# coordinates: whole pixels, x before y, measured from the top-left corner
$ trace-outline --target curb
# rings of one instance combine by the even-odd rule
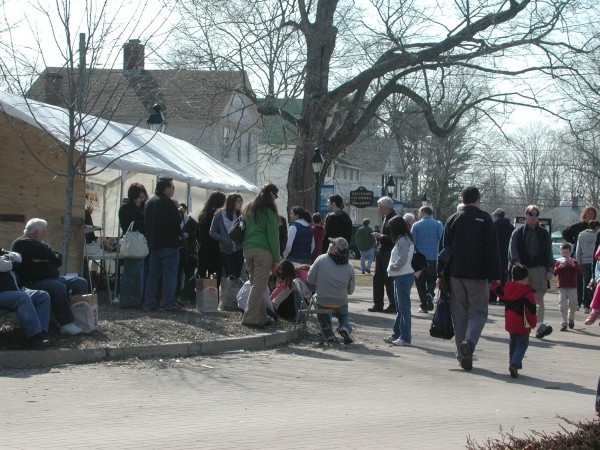
[[[299,340],[301,330],[297,329],[242,337],[229,338],[213,341],[207,341],[172,343],[116,348],[112,347],[92,349],[51,349],[39,351],[34,350],[0,351],[0,369],[9,368],[32,367],[45,367],[69,364],[81,364],[135,357],[184,357],[217,354],[235,350],[256,351],[274,347]]]

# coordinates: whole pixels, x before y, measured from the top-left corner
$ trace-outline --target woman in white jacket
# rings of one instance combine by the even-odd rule
[[[392,250],[389,264],[387,270],[388,276],[392,278],[394,283],[394,289],[397,314],[393,327],[393,333],[391,336],[384,338],[385,342],[398,346],[407,346],[411,344],[411,313],[410,294],[411,288],[415,279],[415,274],[411,264],[412,259],[414,252],[414,247],[413,238],[408,225],[404,219],[399,216],[394,216],[389,223],[389,231],[391,239],[395,244]]]

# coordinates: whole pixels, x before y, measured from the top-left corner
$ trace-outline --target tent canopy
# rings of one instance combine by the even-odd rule
[[[81,143],[76,146],[79,151],[86,153],[86,161],[89,174],[87,180],[101,184],[106,184],[119,176],[116,172],[108,173],[107,169],[115,169],[119,171],[141,173],[169,177],[196,186],[208,189],[219,189],[227,191],[258,192],[258,188],[225,165],[190,143],[167,135],[143,128],[105,120],[94,116],[86,115],[81,117]],[[58,141],[69,144],[69,128],[68,111],[59,107],[23,98],[0,90],[0,108],[7,114],[49,133]]]

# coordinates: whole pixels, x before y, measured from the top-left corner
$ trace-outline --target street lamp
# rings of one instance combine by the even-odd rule
[[[396,185],[396,183],[395,183],[392,175],[389,175],[388,180],[386,184],[387,192],[389,197],[393,198],[394,196]]]
[[[422,199],[421,197],[421,202],[422,206],[426,206],[428,203],[428,199],[426,195],[427,194],[423,194]]]
[[[315,212],[320,212],[320,173],[323,167],[324,160],[319,148],[315,148],[314,153],[311,159],[312,168],[315,174]]]
[[[166,119],[164,115],[161,111],[161,106],[157,103],[152,106],[154,112],[149,115],[147,122],[148,128],[156,132],[166,132],[167,124]]]

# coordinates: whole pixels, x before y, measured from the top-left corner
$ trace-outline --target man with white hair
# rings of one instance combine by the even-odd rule
[[[79,277],[67,278],[59,276],[59,269],[62,265],[62,255],[54,250],[45,243],[47,232],[47,223],[44,219],[34,218],[27,222],[22,236],[18,238],[12,243],[11,250],[20,254],[22,261],[15,270],[23,286],[30,289],[47,291],[51,299],[51,310],[59,325],[62,333],[74,335],[81,333],[81,329],[75,325],[68,298],[69,293],[76,295],[88,292],[88,285],[86,279]]]
[[[374,303],[373,307],[367,309],[370,312],[380,312],[395,313],[396,309],[395,304],[393,279],[387,275],[387,269],[394,244],[389,236],[388,227],[389,222],[396,214],[393,208],[393,201],[388,195],[380,198],[377,202],[379,212],[384,216],[381,232],[373,232],[373,236],[380,241],[380,248],[376,258],[375,272],[373,278],[373,299]],[[384,311],[384,286],[389,301],[389,305]]]

